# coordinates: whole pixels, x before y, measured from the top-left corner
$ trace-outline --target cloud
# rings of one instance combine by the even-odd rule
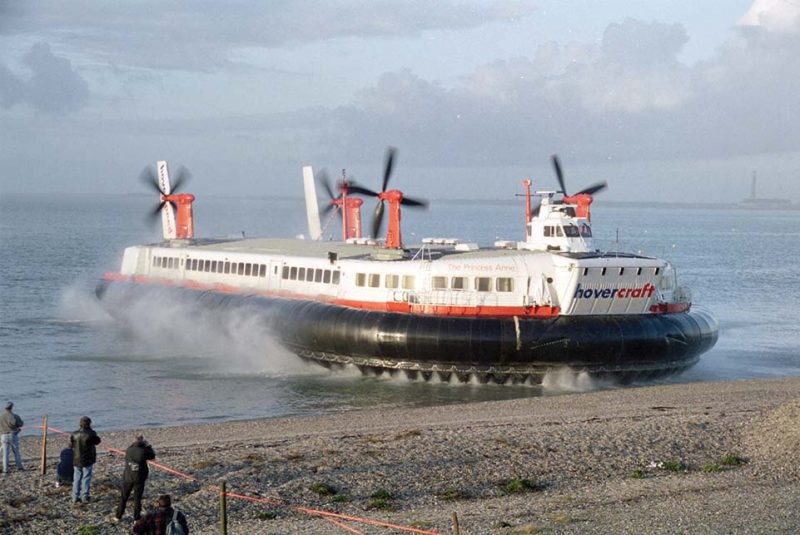
[[[89,94],[88,84],[73,68],[70,61],[64,58],[55,56],[47,43],[37,43],[23,56],[23,63],[31,72],[30,78],[26,80],[14,74],[4,65],[0,64],[0,106],[7,108],[20,103],[26,103],[41,111],[59,114],[67,113],[80,109],[88,102]]]
[[[739,24],[743,26],[759,26],[767,29],[771,31],[782,32],[794,32],[800,28],[800,4],[791,0],[755,0],[746,14],[740,19]]]
[[[337,130],[351,153],[359,158],[379,149],[376,139],[403,146],[425,164],[480,164],[517,165],[550,153],[569,151],[584,161],[718,157],[776,151],[800,150],[800,107],[795,96],[800,93],[800,32],[775,32],[763,27],[739,27],[713,59],[689,66],[676,59],[689,36],[681,25],[628,19],[608,26],[599,45],[545,43],[529,58],[523,57],[481,65],[454,87],[443,87],[407,71],[385,74],[374,87],[361,91],[353,105],[336,110]]]
[[[288,0],[265,2],[238,0],[223,2],[204,0],[185,2],[178,0],[139,0],[109,5],[86,0],[65,3],[58,0],[31,0],[27,10],[19,9],[7,12],[8,23],[0,29],[6,33],[30,33],[78,47],[96,59],[123,66],[207,71],[232,66],[232,50],[246,48],[270,48],[342,38],[392,37],[412,36],[428,30],[455,30],[478,27],[494,22],[512,20],[530,14],[534,9],[532,0],[455,0],[431,2],[420,0],[340,0],[336,2],[319,2],[312,0]]]

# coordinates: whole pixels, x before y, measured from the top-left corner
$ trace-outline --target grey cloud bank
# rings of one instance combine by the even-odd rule
[[[553,181],[546,160],[551,153],[561,153],[569,173],[610,180],[615,198],[659,200],[702,199],[734,202],[745,196],[751,170],[757,166],[764,181],[772,179],[775,196],[793,191],[792,184],[800,177],[800,10],[785,12],[779,24],[758,24],[774,19],[774,10],[758,11],[756,2],[748,15],[757,24],[732,28],[729,37],[708,59],[694,64],[681,63],[679,55],[691,37],[682,24],[622,18],[609,24],[600,39],[540,42],[535,35],[520,37],[520,54],[476,66],[456,80],[436,80],[417,75],[413,66],[374,72],[374,82],[340,105],[301,106],[272,111],[259,100],[257,83],[247,81],[248,64],[232,60],[243,52],[269,58],[271,50],[356,39],[366,54],[379,52],[386,39],[427,39],[431,56],[439,54],[435,37],[502,24],[511,31],[518,20],[536,16],[530,2],[234,2],[219,11],[221,4],[127,3],[112,10],[88,1],[72,11],[51,2],[31,2],[42,10],[1,12],[0,43],[9,42],[16,54],[0,53],[0,119],[5,150],[0,152],[0,191],[97,190],[127,192],[137,188],[134,178],[143,165],[156,157],[189,165],[196,177],[196,192],[226,193],[220,177],[248,194],[299,194],[300,165],[346,167],[367,176],[377,174],[385,145],[398,145],[409,186],[427,188],[430,196],[476,197],[486,192],[469,184],[500,183],[513,192],[518,180],[529,175]],[[298,81],[297,90],[331,90],[311,69]],[[254,83],[254,92],[237,93],[231,83]],[[247,112],[227,112],[232,97]],[[21,168],[28,179],[23,187],[9,176],[18,176]]]

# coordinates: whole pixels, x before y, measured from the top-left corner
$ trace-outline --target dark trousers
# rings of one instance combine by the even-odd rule
[[[116,513],[117,518],[121,519],[124,514],[126,504],[132,492],[133,494],[133,516],[134,520],[139,520],[141,513],[141,501],[145,484],[145,480],[139,481],[130,481],[126,479],[123,479],[120,499],[118,505]]]

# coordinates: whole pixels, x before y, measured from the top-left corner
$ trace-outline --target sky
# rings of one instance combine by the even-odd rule
[[[440,0],[311,0],[229,1],[127,0],[123,2],[40,0],[0,0],[0,193],[147,193],[137,176],[159,158],[188,168],[194,176],[188,189],[197,195],[302,196],[301,167],[308,164],[336,175],[344,168],[362,184],[378,189],[386,146],[399,149],[392,186],[420,198],[512,198],[526,177],[539,189],[556,188],[549,155],[559,154],[571,193],[601,179],[609,182],[606,198],[623,201],[736,202],[749,195],[752,174],[757,171],[759,196],[800,198],[800,0]]]

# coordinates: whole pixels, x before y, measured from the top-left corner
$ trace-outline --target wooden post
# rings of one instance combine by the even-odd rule
[[[220,535],[227,535],[227,522],[226,499],[226,482],[222,481],[220,489]]]
[[[47,452],[48,416],[44,414],[42,425],[41,457],[40,466],[40,471],[42,476],[46,475],[47,467]]]
[[[452,519],[453,531],[454,535],[460,535],[460,529],[457,514],[458,513],[454,512],[452,514]]]

